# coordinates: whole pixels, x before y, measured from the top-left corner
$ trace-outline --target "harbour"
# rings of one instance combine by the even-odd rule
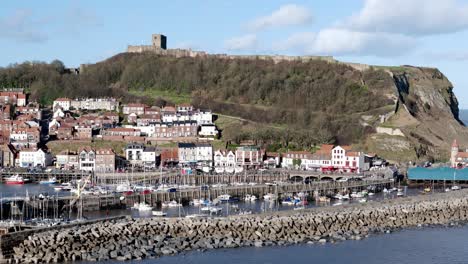
[[[86,260],[84,261],[131,260],[151,259],[141,263],[151,263],[153,258],[180,260],[183,256],[168,257],[168,256],[191,251],[208,250],[213,254],[212,248],[224,252],[228,249],[237,248],[241,251],[257,250],[267,246],[273,250],[279,246],[285,249],[310,245],[317,244],[319,248],[348,243],[381,234],[385,234],[408,228],[435,226],[441,227],[462,224],[467,220],[466,208],[468,208],[465,189],[451,193],[436,193],[432,195],[419,195],[402,198],[371,202],[364,204],[355,204],[307,209],[303,211],[288,211],[266,212],[255,215],[244,215],[207,219],[167,218],[125,218],[104,220],[77,225],[52,227],[45,230],[21,231],[15,234],[7,234],[1,237],[5,251],[10,242],[19,238],[19,244],[11,245],[15,260],[21,263],[33,263],[38,256],[43,256],[45,262]],[[51,244],[56,245],[57,251],[46,250]],[[194,255],[197,259],[198,253],[189,253]]]

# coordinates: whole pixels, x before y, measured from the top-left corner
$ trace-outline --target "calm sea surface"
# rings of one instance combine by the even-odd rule
[[[335,244],[317,245],[303,245],[280,247],[247,248],[233,249],[224,249],[201,252],[193,252],[181,255],[137,261],[129,261],[124,263],[147,264],[153,263],[164,264],[182,263],[227,264],[249,263],[264,264],[277,263],[281,264],[296,263],[335,263],[358,264],[365,263],[388,264],[440,264],[444,263],[457,264],[468,264],[468,227],[456,227],[454,228],[429,228],[406,230],[389,234],[375,235],[360,241],[347,241]],[[115,264],[123,262],[110,261],[97,263],[104,264]]]

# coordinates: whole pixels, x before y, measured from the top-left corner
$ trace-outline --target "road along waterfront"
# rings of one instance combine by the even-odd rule
[[[293,244],[298,243],[325,243],[333,241],[359,240],[374,232],[384,232],[388,230],[426,225],[441,225],[468,220],[468,190],[462,190],[457,192],[443,193],[410,197],[400,199],[332,207],[327,207],[296,211],[285,211],[255,215],[235,216],[224,218],[202,219],[170,218],[145,218],[104,221],[92,224],[39,232],[25,236],[25,240],[15,247],[12,258],[19,263],[33,263],[38,260],[45,262],[86,260],[90,261],[114,259],[119,260],[141,259],[174,254],[185,251],[201,249],[230,248],[254,246],[256,247]],[[3,236],[2,243],[6,242],[9,236]]]

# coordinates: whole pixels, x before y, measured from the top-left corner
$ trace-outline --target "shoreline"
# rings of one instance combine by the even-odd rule
[[[419,226],[445,226],[451,223],[462,223],[468,219],[468,190],[410,197],[400,199],[332,207],[314,208],[301,211],[286,211],[208,219],[165,218],[129,219],[106,221],[93,224],[33,234],[14,249],[13,257],[10,262],[22,263],[74,261],[122,260],[153,258],[165,255],[173,255],[184,251],[254,246],[256,247],[305,243],[325,243],[349,240],[360,240],[371,234]]]

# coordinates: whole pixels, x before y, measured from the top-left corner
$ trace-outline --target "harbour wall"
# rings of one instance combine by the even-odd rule
[[[44,232],[28,236],[19,246],[15,247],[12,261],[17,263],[56,262],[82,260],[92,261],[113,259],[126,260],[158,257],[164,255],[170,255],[190,250],[201,250],[219,248],[232,248],[250,246],[260,247],[274,245],[285,245],[297,243],[323,243],[353,239],[359,240],[375,232],[388,232],[388,230],[425,225],[441,225],[468,220],[468,189],[456,192],[443,193],[361,204],[320,208],[298,211],[287,211],[256,215],[233,216],[228,218],[198,219],[151,218],[114,221],[106,221],[88,225]]]

